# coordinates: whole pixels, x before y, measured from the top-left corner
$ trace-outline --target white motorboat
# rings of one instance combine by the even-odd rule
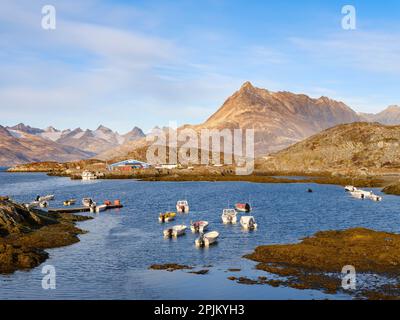
[[[86,170],[84,171],[83,171],[81,175],[82,179],[82,180],[87,181],[96,180],[97,178],[96,174],[90,171]]]
[[[216,242],[219,236],[219,234],[217,231],[213,231],[205,234],[203,232],[200,236],[200,237],[195,240],[195,245],[198,247],[208,247]]]
[[[186,200],[179,200],[176,205],[176,209],[178,213],[187,213],[189,212],[189,208],[188,201]]]
[[[197,221],[193,223],[191,223],[191,227],[190,227],[192,232],[195,233],[203,233],[208,227],[209,223],[206,221]]]
[[[375,201],[381,201],[382,199],[382,197],[374,194],[372,191],[366,191],[358,189],[355,191],[350,191],[350,194],[354,197],[360,199],[369,199]]]
[[[240,223],[244,229],[249,230],[253,230],[257,228],[257,225],[253,216],[242,216],[240,220]]]
[[[347,186],[344,187],[344,188],[346,192],[352,192],[357,191],[357,188],[353,186],[349,185]]]
[[[176,225],[171,228],[165,229],[163,232],[164,236],[167,237],[177,237],[185,234],[187,227],[188,226],[182,225]]]
[[[235,209],[224,209],[223,212],[222,216],[222,220],[224,224],[236,224],[237,222],[237,213]]]
[[[39,204],[40,208],[47,208],[49,204],[47,201],[43,201],[39,202]]]
[[[35,208],[39,206],[40,204],[40,202],[38,201],[32,201],[34,202],[26,203],[25,206],[28,210],[29,209]]]
[[[372,193],[368,198],[374,201],[378,202],[382,201],[383,198],[380,196],[376,195]]]
[[[96,205],[96,204],[93,200],[92,198],[83,198],[82,200],[82,204],[86,207],[91,207]]]
[[[55,196],[53,195],[45,195],[47,196],[42,196],[37,199],[37,201],[42,202],[46,201],[50,201],[54,200]]]

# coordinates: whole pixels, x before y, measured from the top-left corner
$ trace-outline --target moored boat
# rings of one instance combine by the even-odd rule
[[[165,229],[163,232],[164,236],[167,237],[177,237],[185,234],[187,227],[188,226],[182,225],[176,225],[171,228]]]
[[[49,204],[47,201],[43,201],[39,202],[39,204],[40,208],[47,208]]]
[[[251,211],[251,207],[249,203],[237,203],[235,206],[236,211],[243,212],[249,212]]]
[[[40,204],[40,202],[38,201],[33,201],[29,203],[26,203],[24,206],[28,209],[30,209],[38,207]]]
[[[380,196],[376,195],[372,193],[367,197],[370,199],[374,201],[378,202],[382,201],[383,198]]]
[[[240,223],[244,229],[249,230],[253,230],[257,228],[257,225],[253,216],[242,216],[240,220]]]
[[[344,188],[346,192],[352,192],[357,191],[357,188],[353,186],[349,185],[347,186],[344,187]]]
[[[65,206],[70,206],[75,204],[77,200],[75,199],[70,199],[63,202],[64,207]]]
[[[99,213],[104,211],[107,210],[108,206],[104,204],[103,205],[95,206],[93,207],[96,213]]]
[[[164,213],[160,213],[159,218],[159,222],[161,222],[162,223],[171,221],[175,219],[176,213],[172,212],[168,212]]]
[[[87,181],[96,180],[97,178],[96,174],[90,171],[86,170],[82,172],[81,176],[82,180]]]
[[[187,213],[189,212],[189,208],[188,201],[186,200],[179,200],[176,205],[176,209],[178,213]]]
[[[82,203],[85,207],[89,207],[97,205],[96,204],[93,200],[92,198],[84,198],[82,199]]]
[[[36,201],[42,202],[46,201],[50,201],[54,200],[55,196],[53,195],[48,195],[44,196],[41,196],[36,199]]]
[[[193,223],[191,223],[191,227],[190,227],[192,232],[194,233],[198,233],[198,232],[202,233],[203,232],[207,229],[209,224],[208,221],[197,221]]]
[[[198,247],[208,247],[216,242],[219,236],[219,234],[217,231],[213,231],[205,234],[203,232],[200,236],[200,237],[195,240],[195,245]]]
[[[224,209],[221,217],[224,224],[236,224],[237,222],[237,213],[235,209]]]

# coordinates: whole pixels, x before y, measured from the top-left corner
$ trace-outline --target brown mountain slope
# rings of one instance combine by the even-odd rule
[[[326,97],[314,99],[302,94],[295,94],[288,92],[272,92],[254,87],[247,81],[239,90],[226,100],[222,107],[205,122],[196,128],[238,128],[255,130],[256,154],[265,154],[282,149],[311,135],[338,124],[360,121],[360,117],[350,108],[343,103],[332,100]]]
[[[260,167],[266,170],[276,171],[299,172],[310,172],[355,171],[367,169],[374,172],[393,171],[400,169],[400,126],[387,126],[376,123],[354,123],[337,126],[326,130],[288,148],[270,156],[262,161]]]
[[[360,115],[366,119],[366,121],[373,122],[378,122],[382,124],[391,125],[399,125],[400,123],[400,106],[393,105],[391,106],[379,113],[375,114],[369,114],[363,113]]]
[[[0,166],[6,166],[30,162],[43,161],[69,161],[87,158],[93,156],[93,153],[85,152],[74,147],[64,146],[59,144],[42,138],[38,136],[32,135],[27,133],[18,138],[13,136],[4,127],[0,126]]]

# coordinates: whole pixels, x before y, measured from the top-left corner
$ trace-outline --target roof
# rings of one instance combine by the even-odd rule
[[[150,164],[137,160],[133,159],[130,159],[122,161],[116,163],[110,164],[110,167],[121,166],[128,165],[132,165],[139,164],[145,166],[150,166]]]

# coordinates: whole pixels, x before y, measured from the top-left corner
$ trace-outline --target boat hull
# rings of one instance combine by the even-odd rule
[[[195,223],[191,225],[191,231],[194,233],[202,233],[207,230],[208,226],[208,222],[204,221],[203,221],[196,225],[196,223]]]
[[[237,216],[235,215],[222,215],[222,220],[224,224],[236,224],[237,222]]]
[[[163,233],[165,237],[178,237],[184,235],[186,232],[187,227],[185,226],[174,226],[176,227],[169,228],[164,230]]]
[[[217,232],[211,232],[204,235],[203,238],[200,237],[195,240],[195,243],[196,247],[208,247],[211,245],[216,243],[219,236],[219,233]]]

